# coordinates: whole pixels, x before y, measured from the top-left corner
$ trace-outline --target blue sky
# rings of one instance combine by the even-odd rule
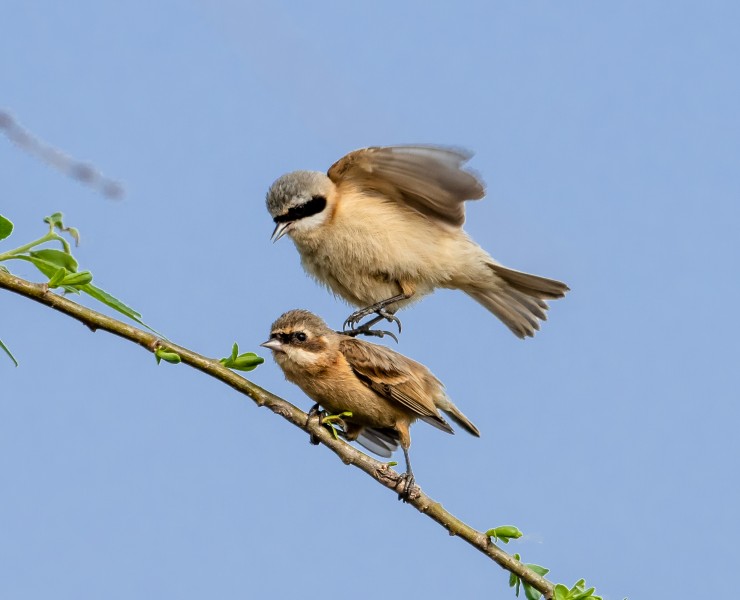
[[[265,190],[282,172],[302,168],[323,170],[346,152],[367,145],[419,142],[461,145],[477,152],[471,164],[487,182],[487,199],[469,205],[466,230],[502,264],[567,281],[573,292],[554,306],[538,337],[522,342],[464,294],[441,291],[404,313],[400,351],[428,365],[484,436],[446,436],[422,423],[413,428],[412,459],[419,484],[448,509],[479,529],[513,522],[526,534],[506,549],[550,568],[553,580],[571,583],[583,576],[607,598],[704,597],[736,569],[738,526],[738,321],[740,94],[736,4],[728,2],[457,2],[180,2],[11,2],[3,6],[4,33],[0,40],[0,106],[42,139],[125,183],[125,199],[110,201],[0,140],[0,211],[16,223],[11,246],[42,234],[42,217],[59,209],[84,237],[76,255],[100,285],[139,309],[148,322],[174,340],[207,355],[225,356],[236,339],[243,350],[256,350],[276,316],[292,307],[310,308],[337,326],[351,310],[305,277],[289,239],[270,245],[271,221],[264,207]],[[511,598],[507,574],[381,488],[232,390],[182,366],[156,365],[151,354],[15,296],[0,292],[0,334],[22,363],[0,362],[0,597],[19,599],[64,598],[321,597],[330,592],[375,599],[379,593],[426,598]],[[309,400],[287,383],[269,357],[251,379],[307,409]]]

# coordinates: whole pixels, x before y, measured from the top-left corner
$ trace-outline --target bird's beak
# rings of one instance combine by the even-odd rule
[[[275,228],[272,234],[271,239],[273,243],[277,241],[287,233],[288,229],[292,222],[287,222],[285,223],[278,223]]]
[[[282,351],[282,344],[279,340],[275,339],[270,339],[260,344],[260,346],[267,348],[274,351]]]

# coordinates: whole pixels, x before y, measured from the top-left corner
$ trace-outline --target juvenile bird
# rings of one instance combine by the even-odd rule
[[[388,348],[335,332],[319,317],[305,310],[292,310],[284,314],[273,323],[269,340],[260,345],[272,350],[274,359],[284,372],[286,379],[297,385],[316,403],[334,414],[350,411],[353,415],[342,419],[346,438],[359,443],[380,456],[389,457],[400,443],[406,462],[405,485],[399,497],[406,498],[414,481],[408,452],[411,441],[409,427],[418,418],[450,434],[454,430],[440,414],[441,410],[468,432],[478,437],[479,431],[448,397],[441,382],[424,366]]]
[[[272,238],[275,242],[287,233],[292,238],[300,254],[303,267],[310,275],[351,304],[361,308],[347,319],[344,327],[354,329],[362,319],[374,313],[376,317],[357,330],[366,333],[370,326],[385,318],[400,323],[394,313],[400,308],[439,288],[461,289],[498,317],[518,337],[532,336],[546,318],[547,300],[563,297],[568,288],[564,283],[502,267],[463,231],[464,201],[484,197],[484,184],[471,172],[462,168],[472,155],[462,150],[441,147],[417,145],[405,146],[371,147],[351,152],[332,165],[328,172],[296,171],[282,176],[273,183],[266,197],[267,207],[276,225]]]

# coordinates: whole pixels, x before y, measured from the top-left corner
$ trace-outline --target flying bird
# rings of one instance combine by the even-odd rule
[[[464,150],[434,146],[410,145],[405,146],[370,147],[351,152],[332,165],[326,174],[314,171],[295,171],[282,176],[271,185],[266,198],[267,207],[276,225],[272,235],[273,242],[288,234],[298,249],[304,269],[314,278],[351,304],[360,308],[347,319],[345,326],[350,334],[367,333],[370,327],[384,318],[400,324],[394,312],[439,288],[460,289],[495,315],[519,338],[532,336],[546,318],[547,300],[561,298],[569,289],[565,283],[503,267],[461,229],[465,218],[464,201],[483,198],[484,185],[474,173],[462,168],[472,155]],[[359,327],[361,320],[374,313],[372,320]]]
[[[272,325],[269,339],[261,345],[271,350],[274,358],[288,380],[300,387],[314,402],[335,415],[349,411],[352,415],[343,417],[344,437],[383,457],[389,457],[400,443],[406,462],[405,483],[399,497],[406,499],[414,480],[408,453],[411,442],[409,426],[418,419],[448,433],[454,433],[452,427],[440,414],[440,410],[461,427],[476,437],[480,436],[479,430],[453,403],[445,393],[443,384],[423,365],[389,348],[335,332],[320,318],[307,310],[292,310],[279,317]]]

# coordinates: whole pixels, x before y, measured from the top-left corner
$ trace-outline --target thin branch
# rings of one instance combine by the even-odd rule
[[[297,427],[312,435],[333,452],[346,464],[359,468],[382,485],[398,492],[404,484],[402,477],[387,465],[366,455],[343,441],[337,439],[315,419],[308,420],[305,412],[283,399],[273,394],[223,366],[215,359],[208,358],[183,347],[162,339],[152,334],[82,306],[49,290],[47,284],[35,284],[9,274],[0,270],[0,287],[43,304],[78,320],[93,331],[100,329],[138,344],[152,353],[162,347],[177,353],[183,362],[219,380],[252,399],[259,406],[265,406]],[[485,533],[474,529],[447,511],[415,485],[410,495],[409,504],[444,527],[451,535],[459,537],[490,558],[507,571],[513,573],[549,598],[553,595],[553,584],[495,545]]]

